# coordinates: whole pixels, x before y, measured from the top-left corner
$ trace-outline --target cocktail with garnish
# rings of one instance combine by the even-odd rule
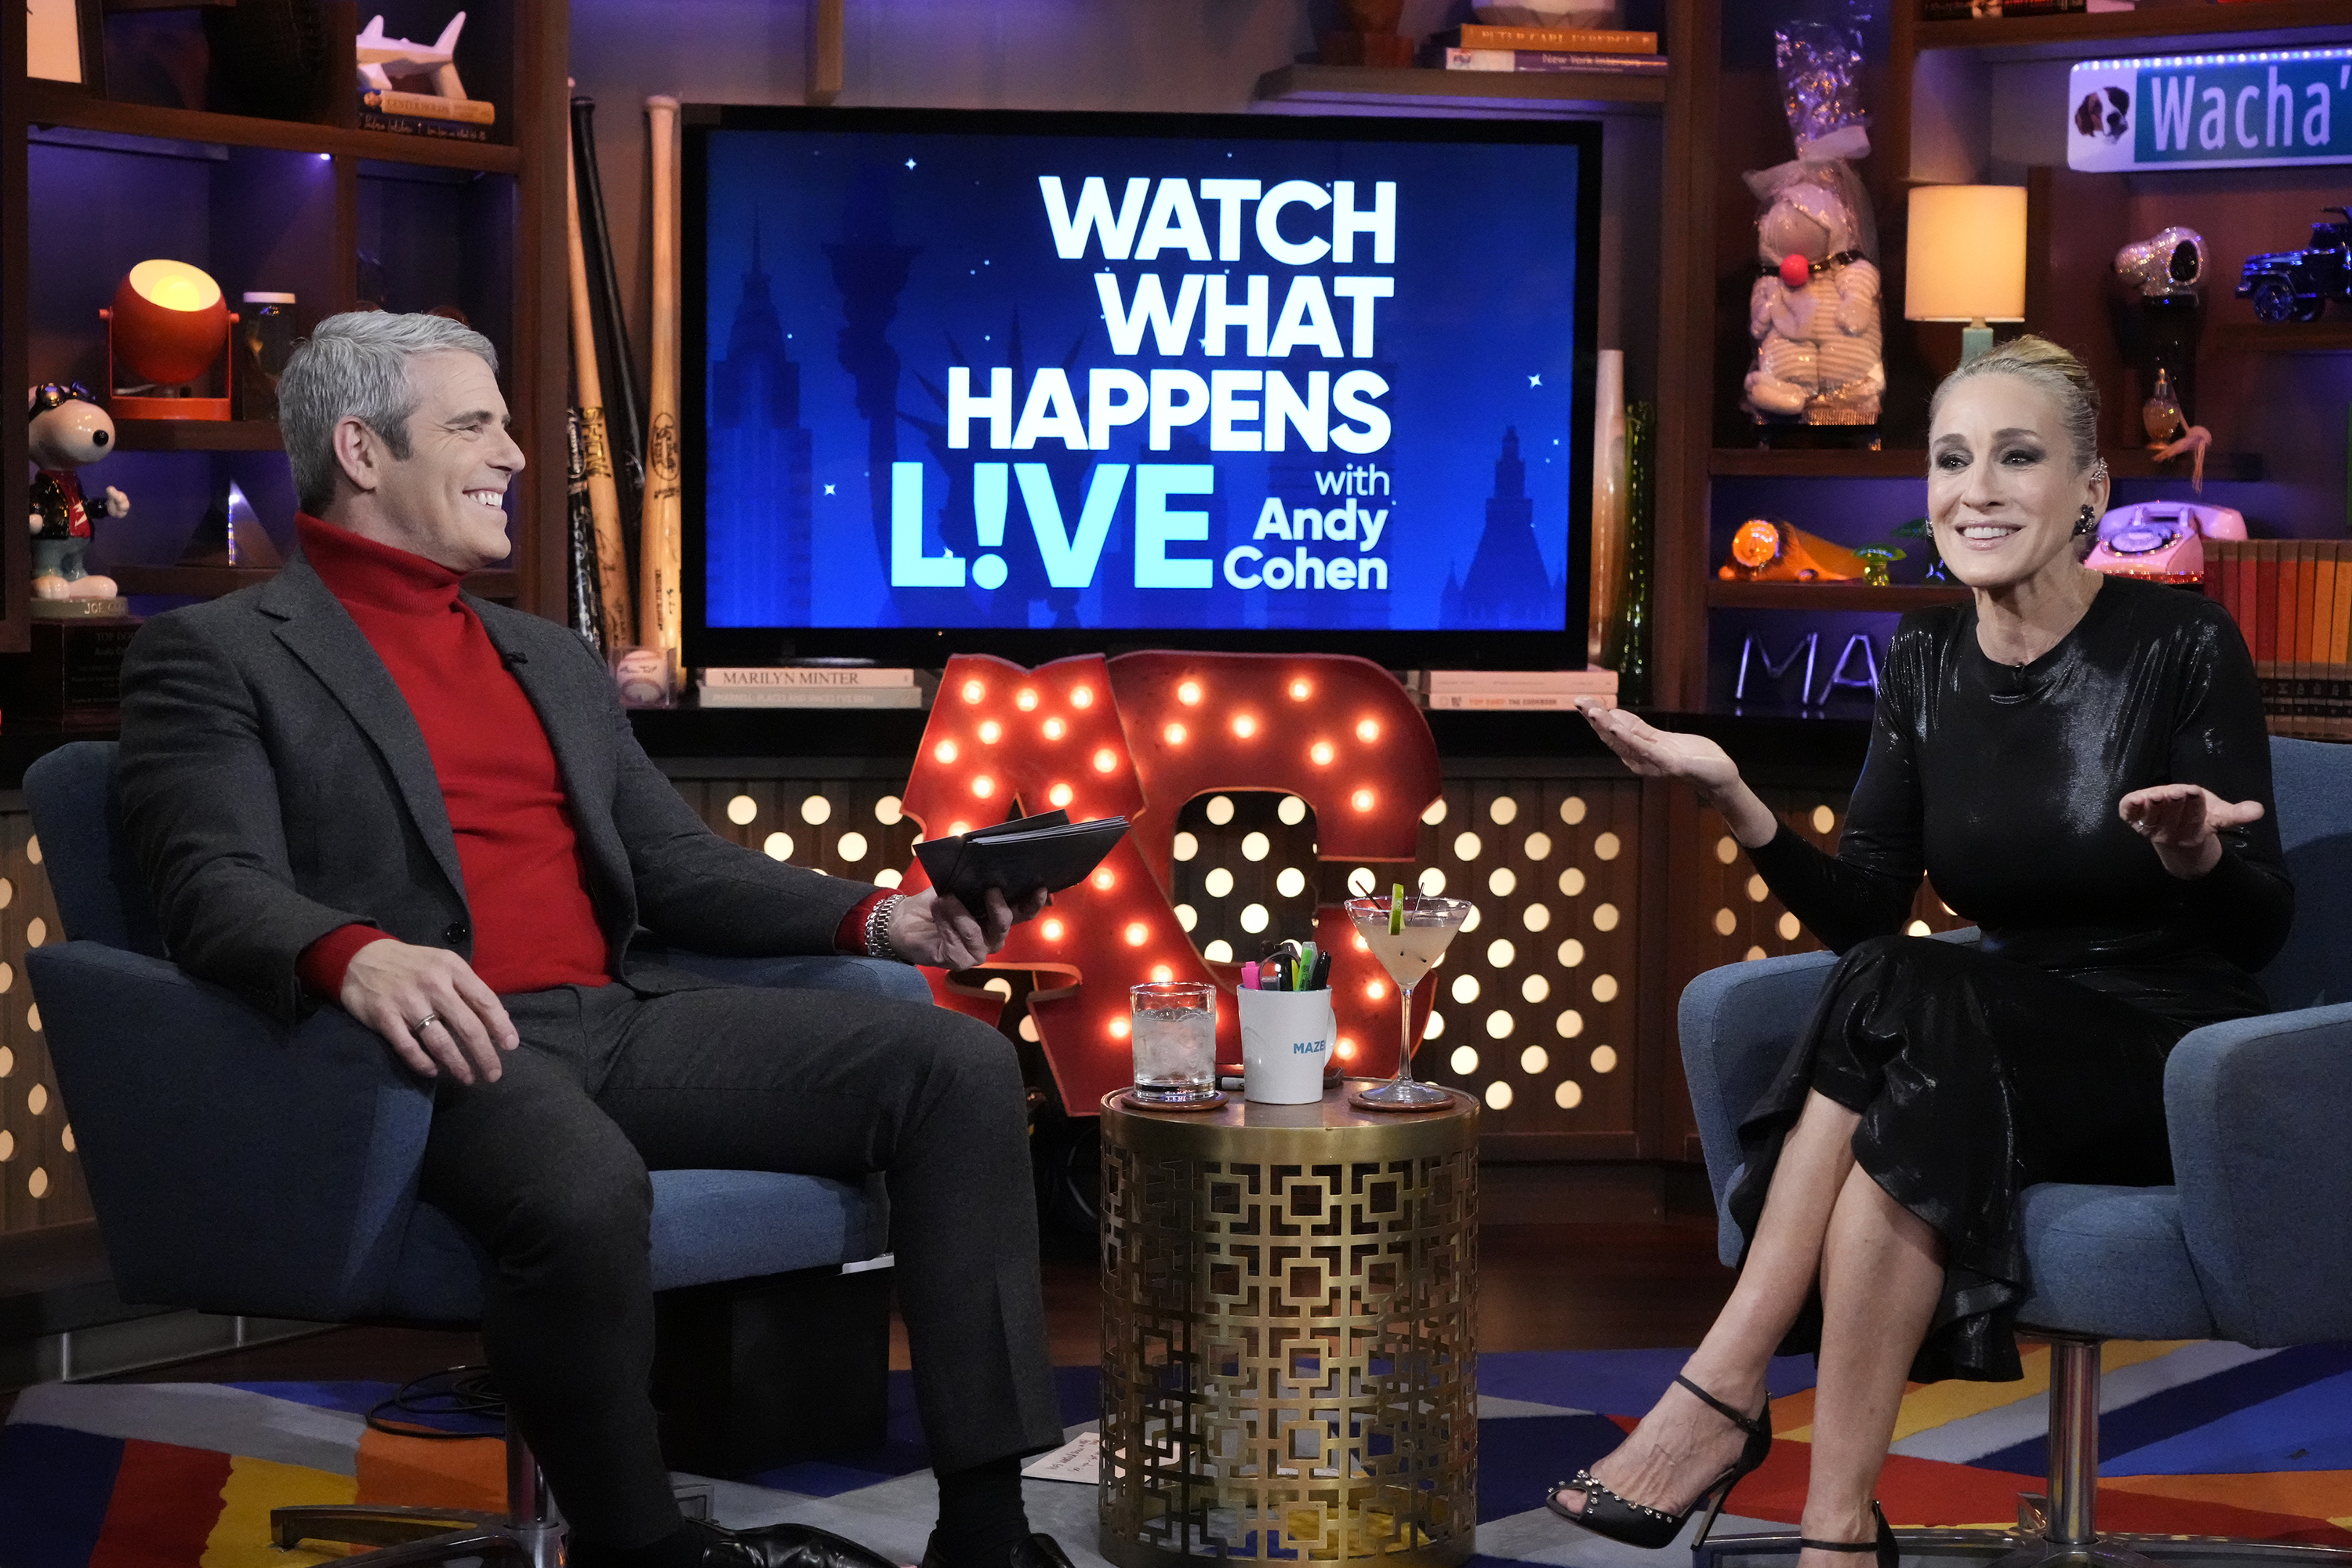
[[[1352,1094],[1350,1101],[1364,1108],[1389,1110],[1434,1110],[1453,1103],[1447,1090],[1414,1080],[1411,1063],[1416,1044],[1412,1016],[1412,990],[1440,960],[1473,909],[1467,901],[1439,897],[1406,895],[1399,884],[1389,898],[1362,898],[1348,900],[1345,908],[1360,937],[1385,968],[1400,990],[1402,1016],[1399,1064],[1391,1081]]]

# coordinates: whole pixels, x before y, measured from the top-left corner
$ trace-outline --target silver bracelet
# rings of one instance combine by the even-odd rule
[[[869,913],[865,928],[865,944],[867,956],[893,961],[905,962],[891,940],[891,928],[896,910],[903,897],[894,894],[878,902]]]

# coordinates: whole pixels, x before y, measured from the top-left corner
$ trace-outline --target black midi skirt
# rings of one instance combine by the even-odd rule
[[[2016,1307],[2031,1291],[2016,1205],[2024,1187],[2045,1181],[2150,1186],[2172,1181],[2162,1089],[2165,1057],[2195,1023],[2263,1011],[2258,994],[2189,998],[2187,1008],[2151,1006],[2130,977],[2053,972],[1966,945],[1922,938],[1885,937],[1858,943],[1834,967],[1809,1026],[1740,1131],[1744,1169],[1727,1199],[1730,1215],[1752,1245],[1780,1147],[1812,1089],[1861,1116],[1853,1142],[1857,1163],[1895,1199],[1934,1229],[1948,1246],[1945,1288],[1911,1372],[1912,1380],[2013,1380],[2022,1375],[2014,1334]],[[1817,1352],[1821,1318],[1817,1294],[1793,1327],[1782,1353]]]

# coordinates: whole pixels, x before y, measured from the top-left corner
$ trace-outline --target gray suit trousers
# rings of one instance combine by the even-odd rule
[[[648,1391],[653,1355],[648,1169],[758,1168],[854,1180],[879,1171],[888,1185],[898,1298],[909,1339],[920,1414],[936,1469],[942,1474],[1062,1441],[1044,1325],[1023,1086],[1013,1049],[995,1031],[950,1010],[830,992],[751,989],[709,984],[650,994],[620,985],[560,988],[503,998],[522,1040],[495,1084],[439,1083],[422,1191],[481,1240],[496,1263],[482,1331],[491,1368],[579,1538],[620,1549],[656,1541],[677,1523]]]

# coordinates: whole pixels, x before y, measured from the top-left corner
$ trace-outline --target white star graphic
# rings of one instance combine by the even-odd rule
[[[1530,389],[1538,388],[1542,386],[1540,374],[1529,375],[1528,380]]]
[[[828,497],[835,496],[836,489],[835,483],[826,483],[824,488],[824,494]]]
[[[917,162],[910,157],[906,161],[905,167],[910,171],[917,167]]]

